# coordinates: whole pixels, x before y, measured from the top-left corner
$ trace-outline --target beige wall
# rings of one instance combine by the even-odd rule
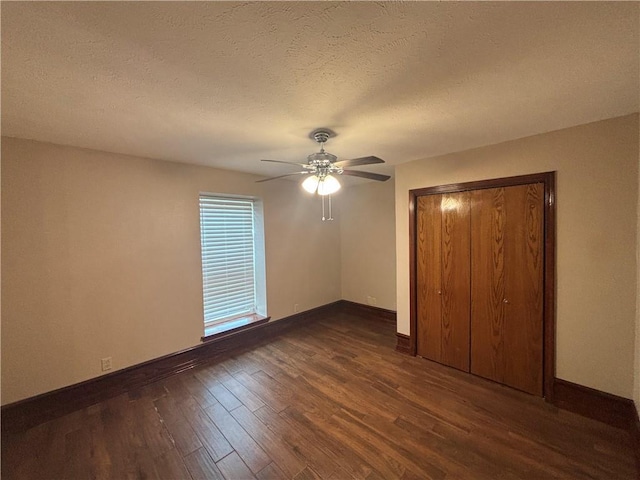
[[[100,358],[112,355],[115,370],[197,344],[202,333],[202,313],[197,196],[200,191],[254,195],[264,198],[268,299],[269,313],[276,319],[292,314],[295,302],[304,310],[342,298],[362,303],[374,296],[381,308],[398,309],[398,331],[408,334],[408,189],[553,170],[558,170],[558,262],[557,377],[640,400],[640,287],[636,288],[635,238],[640,232],[638,206],[638,116],[633,115],[464,152],[412,162],[396,167],[396,181],[348,186],[336,198],[336,222],[321,222],[319,200],[302,195],[297,184],[290,182],[253,183],[257,176],[8,138],[2,142],[2,299],[2,405],[10,402],[100,375]],[[337,251],[335,255],[323,256],[329,246]]]
[[[320,222],[318,200],[302,194],[297,183],[280,181],[256,185],[254,176],[238,173],[3,137],[2,146],[2,382],[2,405],[100,375],[100,358],[112,356],[114,370],[197,345],[203,332],[203,324],[198,192],[256,195],[264,199],[268,313],[275,319],[292,314],[294,302],[304,310],[340,299],[340,257],[324,255],[327,245],[340,245],[339,222]]]
[[[395,233],[394,183],[392,179],[385,182],[372,182],[351,186],[343,190],[336,198],[340,206],[341,256],[342,298],[348,300],[368,305],[368,297],[374,297],[376,306],[392,310],[396,310]]]
[[[633,395],[634,373],[634,332],[636,320],[636,243],[638,192],[638,115],[635,114],[458,153],[411,162],[396,167],[396,225],[398,332],[409,334],[409,273],[408,190],[416,188],[557,170],[557,377],[629,398]]]

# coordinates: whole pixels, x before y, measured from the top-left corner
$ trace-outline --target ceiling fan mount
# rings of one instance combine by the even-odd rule
[[[325,128],[314,129],[310,134],[310,137],[314,139],[317,143],[322,144],[326,143],[328,139],[336,136],[335,132]]]

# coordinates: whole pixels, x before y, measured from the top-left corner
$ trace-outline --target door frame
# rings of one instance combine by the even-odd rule
[[[555,374],[555,325],[556,307],[555,303],[556,279],[556,194],[555,189],[556,171],[532,174],[444,185],[409,190],[409,206],[410,306],[410,326],[409,353],[415,357],[417,350],[417,279],[416,275],[417,247],[417,199],[421,196],[494,188],[500,188],[541,182],[544,186],[544,226],[543,309],[543,397],[550,403],[553,399],[553,390]]]

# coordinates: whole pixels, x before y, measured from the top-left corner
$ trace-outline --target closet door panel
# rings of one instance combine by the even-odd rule
[[[472,238],[471,259],[472,268],[471,279],[471,373],[499,382],[504,382],[504,373],[505,347],[504,342],[505,316],[504,302],[505,296],[505,229],[506,225],[505,196],[503,188],[471,191],[471,234]]]
[[[441,321],[441,282],[441,195],[418,196],[416,221],[417,247],[416,261],[417,289],[417,354],[424,357],[438,362],[442,362],[441,343],[442,334]]]
[[[507,212],[505,254],[506,274],[504,340],[504,383],[518,389],[537,395],[542,395],[543,297],[543,212],[544,190],[543,184],[532,184],[505,188],[505,200]]]
[[[441,362],[464,371],[469,371],[470,314],[470,220],[469,191],[451,194],[444,194],[441,201],[442,223],[441,261],[442,269],[442,293]]]

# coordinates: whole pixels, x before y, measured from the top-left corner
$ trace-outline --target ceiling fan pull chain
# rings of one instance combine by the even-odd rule
[[[331,195],[328,195],[329,216],[328,220],[332,221],[333,220],[332,213],[332,202]]]
[[[325,196],[322,196],[322,221],[325,221]]]

